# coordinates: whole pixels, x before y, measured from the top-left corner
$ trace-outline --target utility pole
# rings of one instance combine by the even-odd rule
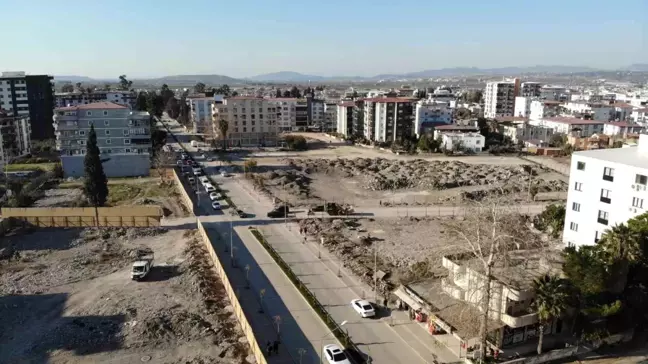
[[[374,292],[374,303],[377,303],[377,250],[375,246],[374,244],[374,247]]]

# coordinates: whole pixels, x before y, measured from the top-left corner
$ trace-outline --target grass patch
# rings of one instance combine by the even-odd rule
[[[28,164],[9,164],[5,166],[7,172],[26,171],[33,171],[38,170],[49,171],[53,170],[56,163],[33,163]]]
[[[337,324],[316,297],[297,276],[279,254],[267,241],[261,232],[253,227],[249,229],[256,239],[265,249],[290,280],[297,288],[308,303],[330,330],[332,330],[334,335],[345,348],[352,362],[360,364],[365,362],[365,361],[358,348],[351,340],[344,330],[340,330]]]
[[[109,193],[107,205],[111,206],[128,205],[133,204],[136,200],[144,198],[167,198],[176,194],[175,185],[172,183],[166,183],[162,184],[153,182],[139,184],[131,183],[127,184],[109,183]]]

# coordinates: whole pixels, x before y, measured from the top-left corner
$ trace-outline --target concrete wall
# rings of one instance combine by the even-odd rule
[[[194,215],[194,205],[193,200],[186,190],[180,177],[177,172],[177,168],[173,168],[173,175],[174,181],[182,199],[182,201],[190,212]]]
[[[253,331],[236,295],[236,292],[231,284],[223,267],[214,250],[210,240],[202,223],[198,219],[197,226],[202,238],[202,240],[214,264],[214,266],[225,288],[228,297],[233,308],[234,313],[237,318],[250,346],[251,351],[255,358],[257,364],[268,364],[262,350],[254,335]]]
[[[94,208],[2,208],[1,213],[3,218],[12,218],[16,220],[16,224],[27,224],[39,227],[90,227],[97,226],[96,217]],[[157,206],[125,206],[121,207],[101,207],[97,209],[99,217],[99,226],[108,227],[151,227],[160,226],[160,221],[162,214],[162,209]]]
[[[104,172],[108,178],[121,177],[149,176],[150,167],[150,154],[115,154],[113,155],[102,155],[103,165]],[[64,173],[64,177],[82,177],[84,174],[84,156],[61,156],[62,165]]]

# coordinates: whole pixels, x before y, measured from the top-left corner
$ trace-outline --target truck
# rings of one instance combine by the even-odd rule
[[[154,255],[152,251],[148,250],[144,250],[142,251],[137,251],[135,260],[133,261],[131,275],[131,279],[137,281],[144,279],[149,273],[153,266]]]

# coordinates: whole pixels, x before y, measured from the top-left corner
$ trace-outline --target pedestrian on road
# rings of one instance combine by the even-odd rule
[[[273,350],[278,356],[279,343],[278,339],[277,341],[276,339],[273,344]]]
[[[271,342],[269,341],[267,341],[266,348],[268,357],[269,356],[273,355],[272,354],[273,346]]]

